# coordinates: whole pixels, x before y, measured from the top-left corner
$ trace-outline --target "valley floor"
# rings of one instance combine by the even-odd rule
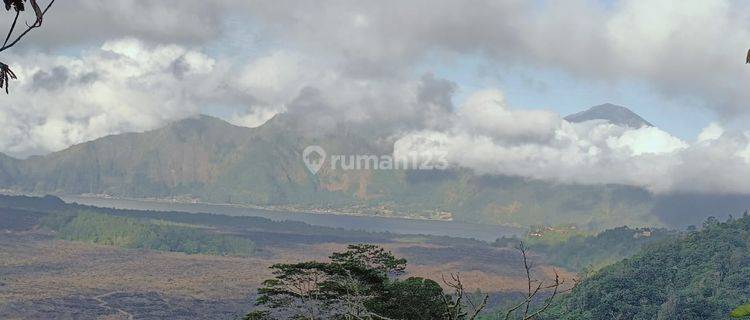
[[[229,257],[137,250],[60,240],[47,232],[37,231],[0,231],[0,319],[193,319],[197,318],[232,319],[244,314],[251,308],[255,290],[261,282],[271,276],[268,266],[275,263],[290,262],[312,259],[325,259],[331,252],[344,248],[345,243],[321,241],[306,245],[304,239],[292,238],[288,241],[272,240],[270,235],[256,234],[259,245],[258,255],[251,257]],[[439,282],[442,275],[459,271],[468,288],[487,292],[502,293],[523,291],[526,284],[517,252],[485,246],[459,247],[416,243],[405,240],[381,244],[409,261],[409,274],[431,278]],[[551,267],[541,266],[536,269],[541,278],[553,276]]]

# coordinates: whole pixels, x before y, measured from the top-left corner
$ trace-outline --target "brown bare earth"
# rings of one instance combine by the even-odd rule
[[[255,290],[263,280],[271,276],[268,266],[277,263],[315,259],[322,260],[334,251],[343,249],[346,245],[339,243],[304,244],[262,248],[258,257],[227,257],[127,249],[54,239],[53,235],[41,231],[18,232],[0,231],[0,319],[196,319],[200,318],[233,319],[241,316],[251,308]],[[441,276],[459,271],[467,287],[488,292],[515,292],[524,290],[525,283],[518,254],[512,250],[493,248],[489,246],[460,248],[407,242],[383,243],[382,245],[409,260],[409,275],[428,277],[440,282]],[[535,269],[539,277],[552,275],[552,268],[541,266]]]

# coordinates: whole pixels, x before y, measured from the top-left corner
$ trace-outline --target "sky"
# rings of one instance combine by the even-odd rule
[[[695,139],[703,128],[718,120],[716,113],[710,109],[704,107],[697,101],[692,101],[678,97],[671,97],[661,94],[642,80],[623,80],[613,84],[606,81],[576,78],[561,70],[538,68],[523,66],[512,66],[492,65],[492,62],[477,56],[468,56],[442,65],[428,64],[423,68],[424,72],[432,72],[440,77],[454,80],[461,88],[454,99],[459,105],[471,91],[489,87],[501,88],[506,93],[509,104],[522,108],[544,108],[553,110],[563,115],[573,114],[592,106],[608,103],[625,106],[666,131],[686,140]],[[495,69],[495,72],[483,72],[483,68]],[[691,112],[683,112],[686,108]]]
[[[750,43],[750,2],[734,0],[652,0],[480,1],[418,0],[409,1],[215,0],[148,1],[142,0],[68,0],[55,2],[42,27],[1,57],[19,76],[0,104],[0,152],[21,158],[53,152],[106,135],[154,129],[176,120],[206,112],[238,125],[256,127],[279,112],[302,115],[313,127],[326,128],[343,121],[354,125],[376,123],[392,131],[396,152],[446,153],[454,164],[490,174],[508,174],[573,183],[623,183],[644,187],[655,192],[701,192],[750,193],[750,129],[745,124],[750,117],[750,68],[743,63]],[[657,128],[624,128],[605,123],[571,124],[562,117],[606,102],[626,106],[654,124]]]

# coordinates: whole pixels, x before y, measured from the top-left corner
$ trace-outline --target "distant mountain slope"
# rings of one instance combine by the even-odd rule
[[[653,125],[629,109],[625,107],[608,103],[589,108],[588,110],[583,111],[564,117],[565,120],[576,123],[592,120],[606,120],[616,125],[627,126],[634,128],[639,128],[644,126],[653,127]]]
[[[449,217],[462,221],[517,225],[574,223],[596,229],[626,225],[641,226],[659,224],[659,220],[652,214],[653,196],[641,188],[613,185],[570,185],[506,176],[480,176],[467,169],[439,171],[375,170],[333,170],[327,165],[316,175],[311,174],[301,161],[304,148],[309,145],[320,145],[331,155],[371,154],[378,155],[392,154],[392,147],[371,134],[343,127],[327,132],[310,132],[296,120],[282,113],[258,128],[237,127],[219,119],[203,116],[183,120],[153,131],[115,135],[76,145],[62,151],[25,160],[1,158],[0,170],[0,187],[33,193],[77,194],[104,194],[118,197],[195,199],[206,202],[280,206],[285,208],[327,210],[381,215],[428,218]]]
[[[33,157],[23,162],[22,169],[23,180],[17,182],[25,191],[33,191],[67,193],[102,193],[143,197],[154,197],[171,195],[173,191],[186,190],[209,183],[215,179],[220,168],[251,134],[249,129],[230,125],[218,119],[204,116],[179,121],[157,130],[140,133],[130,133],[110,136],[73,146],[65,150],[41,157]]]
[[[639,254],[604,269],[582,282],[568,295],[563,298],[560,306],[550,312],[547,319],[669,319],[694,320],[727,319],[731,309],[750,300],[750,217],[744,217],[739,220],[721,223],[709,219],[702,230],[645,247]]]
[[[4,154],[0,153],[0,188],[11,187],[16,184],[16,179],[19,175],[19,161]]]
[[[333,153],[337,150],[359,150],[363,153],[371,148],[366,140],[350,135],[333,135],[323,136],[301,132],[282,114],[259,128],[239,127],[209,116],[200,116],[179,121],[160,129],[139,133],[129,133],[109,136],[70,147],[62,151],[21,161],[8,157],[6,161],[0,158],[0,166],[7,161],[10,174],[0,176],[0,185],[10,185],[23,192],[73,194],[103,194],[125,197],[174,197],[195,198],[209,202],[258,204],[262,205],[330,203],[339,205],[360,187],[359,177],[363,172],[330,172],[324,169],[318,176],[311,176],[301,161],[301,152],[308,145],[317,143]]]

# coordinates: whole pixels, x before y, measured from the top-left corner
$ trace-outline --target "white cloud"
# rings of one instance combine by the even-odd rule
[[[279,113],[280,112],[275,110],[269,109],[254,109],[250,111],[243,114],[236,113],[231,116],[227,121],[235,125],[247,127],[254,128],[262,125]]]
[[[355,79],[339,73],[324,62],[303,58],[300,54],[285,50],[273,51],[249,61],[216,59],[196,49],[174,44],[157,45],[130,38],[105,42],[100,47],[87,50],[78,57],[39,54],[10,57],[21,63],[13,67],[20,78],[12,83],[12,94],[5,99],[8,107],[0,110],[0,123],[3,127],[0,139],[0,151],[16,156],[48,153],[79,143],[116,133],[154,129],[168,122],[191,116],[213,106],[232,108],[226,120],[238,125],[256,127],[280,112],[286,111],[303,119],[302,123],[314,130],[333,130],[340,121],[372,125],[383,130],[439,125],[450,109],[450,97],[455,85],[447,81],[430,76],[420,80],[402,79],[383,79],[367,80]]]
[[[505,107],[505,100],[503,94],[497,90],[487,90],[473,93],[458,111],[459,124],[467,131],[474,131],[499,138],[518,140],[522,139],[539,140],[543,141],[551,139],[554,135],[554,128],[559,126],[562,119],[556,114],[552,112],[539,110],[510,110]]]
[[[283,0],[249,2],[230,0],[210,1],[184,0],[177,6],[168,2],[132,0],[72,0],[55,6],[44,28],[29,37],[27,44],[53,48],[103,42],[74,57],[27,53],[7,57],[19,77],[0,112],[0,150],[16,155],[41,154],[113,133],[147,130],[196,113],[208,105],[236,107],[229,120],[238,125],[257,126],[282,110],[303,118],[313,131],[332,128],[342,121],[391,132],[408,132],[395,144],[396,154],[410,151],[445,152],[453,163],[485,172],[580,183],[623,183],[646,187],[657,192],[690,190],[750,193],[749,170],[750,149],[746,133],[727,132],[717,123],[706,128],[692,145],[656,128],[623,128],[599,121],[572,124],[551,111],[509,108],[499,90],[477,92],[455,111],[450,100],[457,84],[429,75],[415,73],[424,57],[478,54],[498,63],[557,69],[587,79],[614,81],[636,79],[671,97],[697,98],[729,120],[747,114],[750,74],[742,63],[750,34],[750,7],[747,2],[727,0],[708,1],[620,0],[609,7],[593,1],[476,1],[471,6],[451,0],[310,2]],[[262,33],[249,41],[268,41],[252,58],[209,55],[195,45],[223,46],[228,31],[225,18],[249,22],[245,33]]]
[[[203,43],[216,39],[222,32],[222,22],[226,20],[227,15],[245,8],[244,1],[234,0],[218,0],[208,1],[198,0],[160,1],[138,0],[66,0],[55,2],[46,16],[43,28],[33,32],[22,45],[27,46],[32,45],[46,47],[54,47],[97,43],[125,37],[136,37],[150,42],[192,44]],[[46,5],[50,0],[41,0],[40,5]],[[31,16],[21,19],[30,21]]]
[[[749,115],[745,103],[750,100],[750,75],[743,63],[750,35],[750,2],[726,0],[707,1],[703,0],[620,0],[606,5],[599,1],[576,0],[562,1],[474,1],[471,6],[452,0],[362,2],[358,1],[301,3],[291,0],[277,0],[272,2],[253,2],[250,12],[256,19],[270,26],[271,36],[289,42],[315,55],[324,56],[339,63],[341,70],[359,77],[371,78],[404,75],[427,56],[479,54],[501,64],[514,64],[559,70],[585,79],[615,82],[625,80],[641,81],[670,98],[684,98],[711,109],[728,119],[737,114]]]
[[[73,144],[120,132],[152,129],[168,121],[182,118],[196,113],[200,108],[201,90],[198,89],[215,70],[216,61],[204,54],[174,45],[146,45],[137,40],[127,39],[107,42],[97,49],[90,50],[79,57],[68,57],[39,54],[19,60],[22,64],[15,68],[20,80],[12,82],[12,94],[4,98],[6,107],[0,109],[0,126],[4,127],[5,134],[0,137],[0,149],[15,155],[28,155],[60,150]]]
[[[607,138],[607,146],[613,149],[620,149],[625,148],[629,149],[631,155],[636,156],[644,154],[657,154],[674,152],[688,147],[687,143],[655,127],[643,127],[638,129],[625,131],[620,135]]]
[[[717,122],[712,122],[705,128],[701,131],[697,138],[697,142],[704,142],[718,139],[724,134],[724,130]]]
[[[394,144],[394,152],[398,158],[420,155],[444,154],[452,165],[470,168],[482,174],[497,174],[518,176],[569,183],[600,184],[614,183],[638,186],[657,192],[750,193],[750,182],[746,182],[750,169],[750,133],[723,134],[713,125],[705,129],[701,142],[691,145],[655,127],[630,128],[617,126],[603,121],[591,121],[580,123],[570,123],[564,120],[539,122],[538,117],[527,117],[525,113],[534,111],[510,109],[506,106],[500,93],[494,90],[475,93],[455,116],[456,125],[446,131],[422,130],[406,134]],[[527,132],[552,132],[544,139],[528,139]],[[500,125],[506,128],[491,131]],[[477,123],[473,127],[466,123]]]

